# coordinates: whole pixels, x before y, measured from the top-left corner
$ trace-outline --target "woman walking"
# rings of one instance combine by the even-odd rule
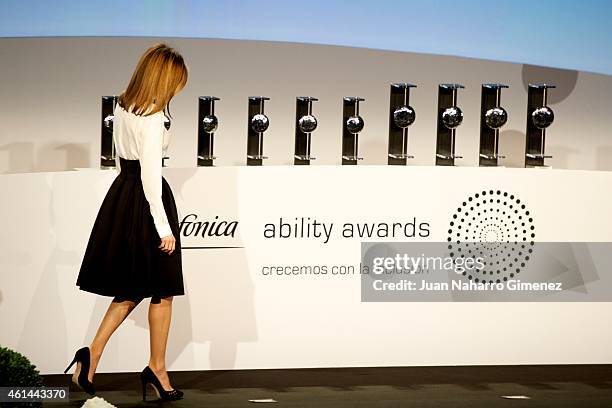
[[[167,124],[170,118],[169,105],[172,98],[184,88],[189,74],[182,56],[175,50],[164,44],[157,44],[148,49],[142,56],[126,89],[118,98],[113,121],[113,138],[116,149],[116,163],[119,174],[112,183],[102,203],[92,229],[76,283],[82,290],[113,298],[95,336],[89,345],[78,350],[65,373],[74,363],[78,364],[71,380],[89,394],[94,394],[93,376],[105,346],[110,337],[141,300],[151,297],[148,316],[150,333],[150,357],[147,365],[140,375],[144,401],[147,384],[151,384],[161,400],[181,399],[184,393],[172,387],[166,371],[165,356],[171,317],[173,296],[184,295],[178,215],[172,191],[162,174],[162,160],[169,143]]]

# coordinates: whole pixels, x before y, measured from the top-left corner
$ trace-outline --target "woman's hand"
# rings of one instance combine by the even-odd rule
[[[169,256],[170,255],[172,254],[175,248],[175,239],[173,235],[169,235],[161,238],[161,243],[159,247],[161,250],[167,252]]]

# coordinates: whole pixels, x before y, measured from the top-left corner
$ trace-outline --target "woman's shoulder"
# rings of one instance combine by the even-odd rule
[[[124,108],[118,101],[115,108],[115,116],[119,111],[126,117],[132,118],[137,120],[148,121],[159,120],[164,117],[163,111],[161,110],[152,114],[142,114],[140,115],[133,112],[134,105],[130,106],[128,109]]]

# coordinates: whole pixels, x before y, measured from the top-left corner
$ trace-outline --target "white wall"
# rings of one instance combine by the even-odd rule
[[[319,275],[271,276],[262,274],[262,266],[297,265],[359,265],[361,238],[343,238],[337,230],[327,244],[316,238],[263,239],[264,223],[304,216],[335,224],[336,230],[345,222],[407,222],[416,219],[430,223],[429,238],[367,239],[371,241],[445,241],[450,218],[462,201],[483,189],[495,188],[515,194],[532,214],[537,242],[612,242],[611,172],[525,169],[371,166],[286,166],[232,167],[163,170],[176,196],[179,218],[192,212],[206,219],[219,218],[239,221],[238,233],[233,241],[182,236],[183,272],[186,295],[175,297],[167,363],[172,370],[234,369],[304,367],[612,363],[611,303],[587,301],[599,293],[612,294],[612,278],[609,273],[610,252],[595,266],[598,278],[568,290],[579,301],[563,302],[563,295],[547,294],[533,302],[446,302],[361,302],[360,275]],[[115,170],[93,171],[1,175],[0,188],[11,200],[0,200],[0,285],[0,344],[24,352],[43,373],[59,373],[65,368],[77,348],[89,344],[111,299],[81,291],[75,285],[90,230],[103,197],[115,177]],[[139,371],[148,359],[147,299],[129,316],[109,342],[98,372]],[[218,244],[243,247],[232,249],[187,249]],[[520,279],[529,281],[534,276],[522,274]],[[582,272],[583,259],[576,257]]]
[[[502,103],[509,113],[509,121],[501,132],[500,151],[510,156],[501,164],[521,167],[523,162],[526,103],[526,83],[544,81],[558,84],[549,97],[557,119],[548,132],[547,151],[555,157],[547,163],[558,168],[612,170],[612,146],[609,118],[612,113],[612,77],[603,75],[473,59],[344,47],[250,41],[191,39],[119,38],[0,38],[0,173],[62,170],[78,167],[98,167],[100,151],[100,96],[120,92],[127,83],[141,53],[156,40],[165,40],[183,53],[190,68],[190,80],[186,89],[176,97],[172,107],[174,118],[169,167],[193,167],[196,162],[197,96],[214,95],[222,98],[217,107],[220,124],[216,141],[217,164],[223,166],[245,164],[247,96],[262,95],[272,97],[265,107],[272,123],[265,136],[264,149],[269,158],[265,164],[292,164],[295,96],[306,95],[318,97],[314,111],[319,120],[319,128],[312,137],[313,165],[340,164],[341,132],[341,101],[343,96],[359,96],[367,98],[360,109],[367,125],[360,136],[360,151],[365,159],[360,164],[386,164],[388,95],[390,82],[412,82],[418,84],[412,95],[412,103],[417,113],[417,120],[410,130],[410,150],[415,155],[414,164],[433,164],[435,147],[437,83],[458,81],[467,87],[459,93],[459,104],[465,115],[464,123],[457,131],[457,153],[465,156],[456,164],[474,167],[478,161],[478,122],[481,82],[502,82],[511,86],[503,92]]]

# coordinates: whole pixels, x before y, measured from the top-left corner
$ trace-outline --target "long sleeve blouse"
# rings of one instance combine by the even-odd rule
[[[139,159],[141,168],[141,177],[144,193],[149,205],[156,230],[161,238],[172,235],[172,233],[162,201],[162,157],[166,154],[169,143],[169,135],[164,125],[165,115],[162,111],[146,116],[137,115],[123,108],[117,103],[114,111],[113,130],[113,138],[116,150],[116,169],[121,172],[119,157],[130,160]]]

